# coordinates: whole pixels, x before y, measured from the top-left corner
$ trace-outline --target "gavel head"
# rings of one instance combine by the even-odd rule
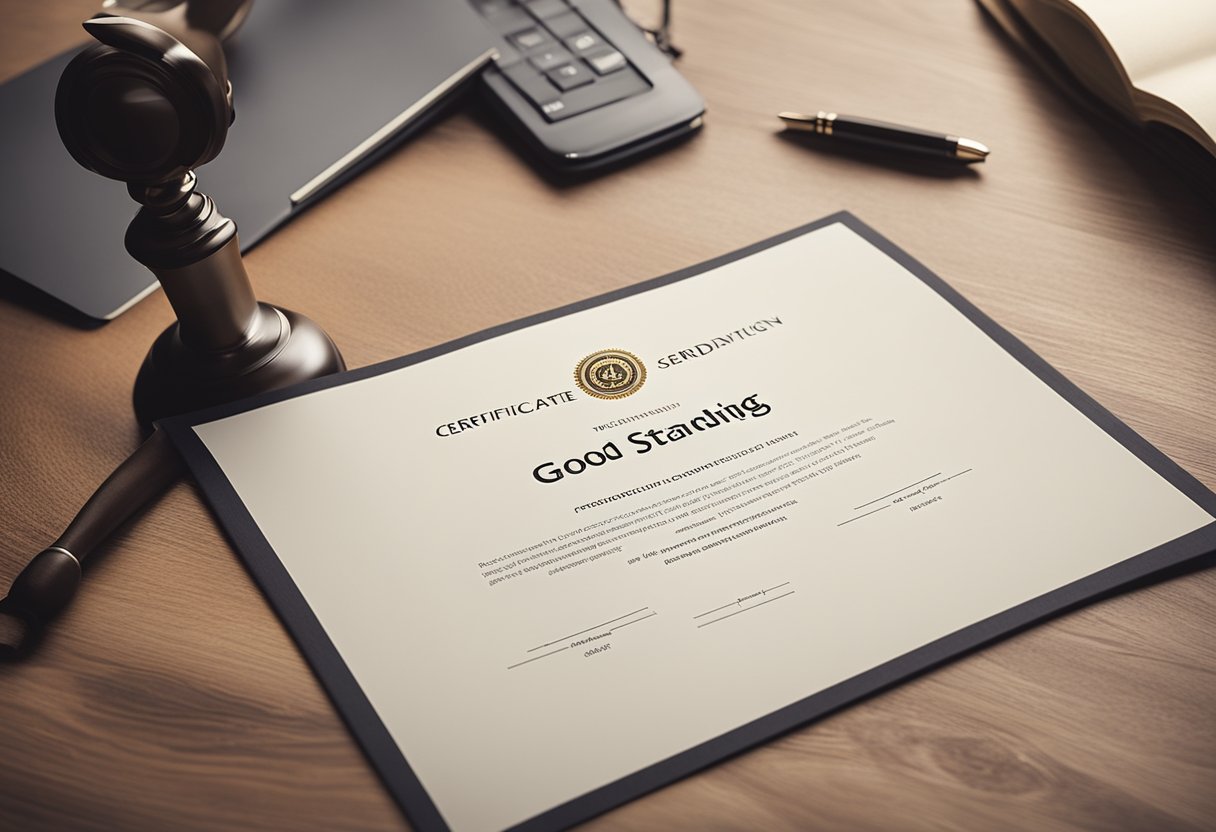
[[[233,33],[248,12],[252,0],[107,0],[106,6],[123,14],[100,14],[83,24],[96,41],[71,60],[61,75],[54,107],[63,145],[80,165],[106,177],[125,182],[129,193],[142,205],[125,232],[127,253],[156,274],[178,319],[156,340],[137,377],[134,394],[136,415],[147,430],[156,419],[225,402],[345,369],[340,353],[322,329],[301,314],[257,302],[241,257],[235,222],[223,216],[211,198],[195,190],[193,169],[215,158],[223,147],[234,112],[221,38]]]
[[[85,22],[84,27],[98,42],[79,53],[63,71],[56,95],[55,110],[57,125],[65,147],[79,164],[103,176],[138,186],[152,186],[182,179],[188,172],[218,156],[235,115],[223,52],[218,37],[208,31],[181,26],[163,27],[132,16],[100,15]]]

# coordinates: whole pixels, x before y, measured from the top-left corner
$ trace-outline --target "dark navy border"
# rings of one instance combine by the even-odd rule
[[[1216,519],[1216,495],[1110,413],[912,257],[847,212],[840,212],[690,268],[482,331],[420,352],[312,381],[243,401],[160,421],[194,474],[225,532],[323,684],[346,723],[415,828],[423,832],[450,830],[274,551],[192,427],[264,405],[396,370],[500,335],[687,279],[829,225],[841,223],[871,243],[928,285],[1051,388]],[[1200,529],[969,626],[743,726],[581,796],[515,826],[528,832],[560,829],[592,817],[959,656],[989,642],[1196,557],[1216,551],[1216,521]]]

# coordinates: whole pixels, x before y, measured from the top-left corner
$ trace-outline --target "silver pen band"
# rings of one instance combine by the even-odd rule
[[[77,566],[81,566],[79,559],[76,555],[65,548],[58,546],[51,546],[46,549],[47,552],[59,552],[66,555],[76,562]]]

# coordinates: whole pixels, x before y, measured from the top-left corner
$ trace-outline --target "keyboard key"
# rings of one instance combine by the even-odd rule
[[[606,75],[624,68],[627,64],[625,57],[619,52],[614,50],[586,57],[585,59],[599,75]]]
[[[511,35],[510,40],[519,48],[525,51],[547,43],[549,39],[547,35],[541,29],[533,27]]]
[[[524,5],[529,12],[539,19],[553,17],[569,11],[569,6],[562,0],[529,0]]]
[[[523,95],[544,112],[546,107],[559,101],[560,93],[543,75],[539,74],[530,66],[524,63],[520,63],[500,69],[502,74],[510,80],[520,91]]]
[[[568,91],[593,82],[595,77],[584,67],[575,63],[570,63],[548,71],[545,75],[563,91]]]
[[[538,70],[543,72],[568,63],[572,60],[572,56],[565,49],[555,48],[542,51],[532,55],[529,59],[530,63]]]
[[[566,46],[572,51],[577,54],[590,52],[591,50],[600,49],[605,45],[603,40],[597,35],[588,31],[583,31],[565,39]]]
[[[559,39],[563,39],[581,32],[588,31],[587,21],[575,12],[568,12],[563,14],[545,19],[543,24]]]
[[[561,101],[562,106],[553,112],[545,114],[546,119],[553,123],[648,91],[651,87],[633,68],[627,68],[600,79],[594,84],[586,85],[562,94]]]
[[[526,12],[511,4],[504,6],[494,5],[484,9],[483,14],[487,23],[494,30],[505,37],[509,33],[523,30],[535,26],[535,21]]]

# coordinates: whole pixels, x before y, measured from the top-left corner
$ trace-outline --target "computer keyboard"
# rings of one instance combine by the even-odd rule
[[[557,122],[649,91],[652,85],[626,55],[577,8],[563,0],[472,0],[474,6],[503,41],[496,67],[548,122]]]

